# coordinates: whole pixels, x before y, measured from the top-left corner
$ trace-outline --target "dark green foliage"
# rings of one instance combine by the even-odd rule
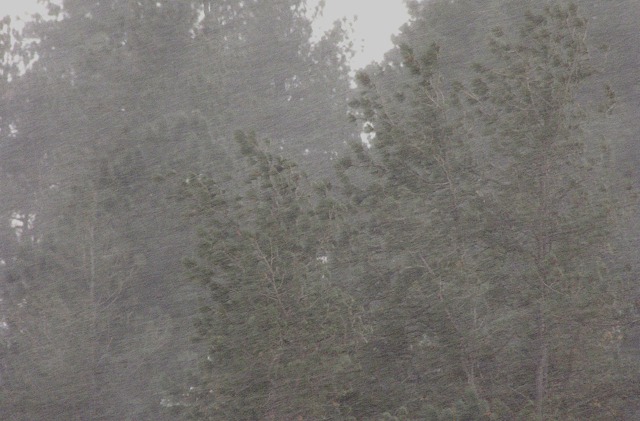
[[[2,31],[0,51],[38,60],[24,75],[11,60],[0,68],[0,418],[14,420],[64,419],[361,420],[637,420],[638,317],[636,193],[632,177],[636,170],[637,96],[635,81],[638,12],[636,1],[559,3],[518,0],[408,1],[412,19],[395,38],[395,46],[381,63],[356,73],[357,88],[350,93],[344,32],[339,23],[315,47],[308,43],[311,28],[303,0],[71,1],[50,10],[60,20],[34,22],[26,31],[39,43]],[[359,130],[369,143],[353,142],[349,154],[341,149]]]
[[[333,217],[322,204],[317,205],[306,178],[293,163],[269,152],[266,145],[259,144],[253,135],[238,133],[236,137],[242,154],[246,160],[247,188],[237,199],[219,189],[212,181],[196,176],[188,178],[184,185],[194,199],[196,223],[202,224],[197,256],[186,263],[192,278],[200,282],[210,291],[199,326],[199,340],[206,342],[209,348],[198,388],[199,397],[191,408],[196,419],[252,420],[257,419],[324,419],[338,417],[344,409],[339,399],[349,393],[349,382],[358,368],[353,359],[364,336],[364,330],[357,304],[340,286],[339,279],[332,279],[331,267],[335,248],[331,228]]]
[[[468,386],[492,407],[491,413],[501,419],[579,419],[587,408],[581,405],[566,406],[567,398],[590,403],[588,395],[601,397],[608,381],[592,377],[594,365],[629,388],[616,354],[595,344],[624,318],[624,289],[611,265],[615,258],[609,246],[617,218],[606,140],[585,134],[595,117],[581,100],[588,79],[594,73],[585,39],[585,20],[578,15],[576,7],[556,5],[525,13],[517,37],[499,28],[492,31],[486,56],[465,75],[466,83],[447,81],[443,75],[453,73],[441,57],[447,46],[425,43],[415,32],[424,22],[412,23],[384,64],[358,76],[359,97],[351,103],[358,118],[375,133],[370,151],[357,147],[353,156],[339,162],[346,190],[360,214],[352,220],[358,224],[358,250],[353,259],[365,259],[363,280],[372,286],[364,299],[374,302],[372,346],[363,350],[363,364],[380,381],[375,411],[395,414],[400,403],[406,418],[419,417],[420,407],[414,403],[425,399],[442,408]],[[607,405],[613,413],[621,409],[615,395]],[[363,168],[369,172],[369,185],[363,184]],[[444,416],[455,417],[453,409],[443,411]],[[588,391],[577,384],[593,384]]]
[[[530,386],[537,416],[571,417],[564,406],[555,401],[552,391],[561,390],[582,401],[581,387],[572,391],[573,385],[591,383],[597,390],[600,379],[589,379],[590,367],[597,362],[614,377],[620,373],[616,358],[607,351],[588,346],[606,333],[606,328],[593,328],[598,324],[613,326],[620,322],[613,315],[620,311],[621,289],[605,262],[611,258],[605,244],[611,239],[615,205],[607,189],[609,158],[606,153],[607,147],[598,137],[587,138],[582,130],[587,124],[588,107],[579,102],[579,93],[593,71],[585,42],[586,22],[578,15],[575,5],[545,7],[541,13],[527,13],[518,39],[510,39],[501,31],[495,31],[490,43],[495,63],[478,69],[479,77],[473,84],[473,92],[480,100],[474,106],[492,144],[494,169],[486,172],[499,181],[501,186],[493,190],[491,206],[499,219],[490,224],[489,244],[504,253],[503,264],[512,266],[505,287],[519,290],[515,310],[528,313],[528,327],[516,335],[532,352],[531,378],[536,380]],[[566,340],[575,341],[576,323],[585,342],[579,351],[568,352]]]
[[[181,400],[171,400],[192,385],[189,375],[202,348],[189,342],[201,286],[183,281],[182,261],[199,225],[183,223],[186,204],[172,180],[193,173],[216,178],[224,187],[235,186],[231,134],[236,127],[256,127],[278,139],[305,138],[316,143],[310,157],[318,166],[331,167],[317,158],[334,150],[351,132],[344,118],[344,92],[348,84],[338,27],[313,50],[308,41],[310,26],[299,1],[268,2],[116,1],[65,1],[62,8],[50,5],[54,21],[39,20],[29,25],[26,34],[40,41],[29,46],[15,43],[16,55],[39,59],[20,78],[14,62],[3,65],[0,132],[1,226],[0,264],[15,281],[2,290],[2,315],[12,314],[9,343],[32,351],[10,354],[2,363],[13,369],[3,372],[1,418],[22,419],[98,419],[174,419]],[[36,222],[25,228],[21,239],[10,225],[14,214],[26,220],[35,215]],[[3,51],[11,48],[9,33],[0,38]],[[294,152],[288,147],[286,152],[300,155],[309,144]],[[322,107],[325,119],[312,114]]]
[[[369,171],[372,183],[353,195],[359,214],[358,255],[353,259],[365,259],[363,281],[370,285],[363,300],[377,302],[376,310],[371,312],[373,331],[371,346],[364,350],[363,363],[375,375],[376,383],[370,387],[376,395],[374,408],[383,411],[403,403],[413,418],[421,406],[414,403],[426,400],[433,404],[444,405],[455,395],[462,394],[466,384],[476,385],[478,366],[484,358],[490,358],[490,332],[480,330],[479,326],[490,323],[501,303],[489,281],[481,279],[487,257],[479,233],[481,226],[478,169],[461,110],[449,98],[439,67],[439,47],[433,44],[421,52],[407,45],[400,45],[400,61],[360,77],[360,96],[356,103],[360,116],[374,128],[375,135],[370,152],[358,147],[354,149],[357,167],[349,169],[350,159],[344,159],[341,169],[352,175],[352,179],[363,176],[358,168]],[[496,333],[506,329],[504,325],[494,327]],[[350,181],[347,191],[359,188]]]

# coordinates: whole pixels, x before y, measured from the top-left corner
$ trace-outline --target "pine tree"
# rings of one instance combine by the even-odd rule
[[[362,355],[363,365],[380,383],[378,406],[365,404],[373,413],[397,413],[398,401],[410,416],[424,412],[425,400],[436,408],[446,407],[468,387],[489,405],[495,417],[533,419],[613,417],[620,413],[622,393],[607,394],[615,380],[629,389],[619,351],[622,339],[620,327],[630,312],[611,242],[616,223],[617,194],[611,187],[610,150],[588,109],[595,90],[587,83],[594,72],[587,47],[585,22],[572,5],[546,7],[539,13],[529,12],[517,21],[520,36],[509,38],[502,29],[495,29],[489,43],[489,55],[473,67],[477,75],[457,70],[464,83],[443,78],[450,63],[441,64],[440,53],[447,45],[426,47],[419,24],[408,25],[386,63],[358,76],[361,95],[352,103],[372,146],[354,145],[354,156],[341,161],[345,191],[353,199],[355,247],[348,259],[359,262],[368,291],[377,291],[362,298],[370,304],[373,330],[371,345]]]
[[[454,396],[460,396],[466,387],[479,388],[479,369],[495,342],[491,337],[506,327],[494,323],[494,312],[501,311],[500,302],[492,298],[492,285],[483,275],[488,257],[479,235],[479,188],[477,166],[463,112],[452,96],[440,71],[438,45],[400,44],[391,59],[382,68],[359,74],[360,96],[352,102],[356,114],[374,136],[369,151],[364,145],[355,145],[355,157],[343,160],[348,193],[354,198],[354,206],[362,215],[354,220],[362,220],[356,249],[361,253],[357,258],[365,261],[363,269],[366,291],[375,291],[362,299],[377,303],[371,315],[374,328],[370,350],[364,357],[377,380],[376,403],[371,405],[379,411],[389,410],[389,406],[404,402],[411,415],[428,403],[438,406],[447,405]]]
[[[198,419],[252,420],[257,419],[322,419],[339,417],[343,410],[340,399],[350,391],[349,378],[357,367],[353,359],[363,331],[359,311],[353,299],[342,290],[339,279],[332,279],[330,267],[333,259],[332,217],[325,200],[317,202],[305,177],[292,162],[273,154],[253,136],[240,133],[236,136],[247,163],[247,186],[237,197],[206,178],[195,175],[185,181],[185,189],[194,200],[193,216],[201,229],[197,255],[185,262],[192,278],[206,286],[210,294],[204,298],[198,337],[207,344],[208,350],[197,389],[191,393],[193,415]]]
[[[611,380],[620,374],[615,354],[602,344],[602,338],[620,322],[616,318],[622,299],[615,274],[607,271],[607,263],[611,258],[608,245],[614,217],[612,197],[607,188],[608,147],[596,137],[589,137],[583,132],[588,114],[580,96],[593,70],[586,44],[586,22],[573,6],[547,6],[539,13],[528,12],[518,37],[512,40],[499,28],[494,29],[490,44],[494,60],[475,67],[480,76],[473,81],[469,101],[475,104],[486,138],[490,139],[492,155],[484,174],[494,181],[489,195],[486,218],[486,238],[503,266],[502,275],[495,277],[507,294],[511,308],[519,314],[515,336],[504,349],[504,360],[512,363],[487,375],[500,376],[491,381],[498,385],[507,377],[518,393],[535,402],[530,413],[538,419],[578,419],[598,413],[600,419],[612,416],[589,405],[609,398],[615,408],[616,397],[607,396]],[[523,418],[527,404],[524,400],[522,412],[514,412]]]

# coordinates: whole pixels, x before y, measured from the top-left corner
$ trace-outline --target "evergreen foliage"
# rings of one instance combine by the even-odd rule
[[[19,35],[8,18],[0,22],[0,200],[0,418],[10,420],[434,420],[636,420],[640,411],[636,375],[639,365],[636,171],[639,97],[634,87],[637,35],[631,29],[640,12],[634,0],[604,3],[508,0],[408,1],[412,18],[401,30],[383,61],[355,74],[356,89],[349,88],[347,35],[339,22],[318,44],[310,45],[311,24],[305,0],[72,1],[49,5],[52,20],[36,19]],[[18,63],[38,58],[23,72]]]
[[[251,135],[237,133],[237,140],[247,163],[246,171],[248,187],[240,197],[222,190],[213,182],[198,176],[192,176],[185,181],[185,187],[195,200],[197,220],[202,224],[197,257],[185,262],[191,277],[204,285],[210,293],[198,326],[199,338],[206,342],[209,350],[203,369],[202,382],[198,390],[202,398],[195,398],[195,419],[245,420],[264,419],[331,419],[341,414],[340,398],[349,393],[349,384],[357,368],[353,359],[359,345],[364,339],[364,329],[357,304],[340,286],[340,279],[333,279],[330,267],[335,245],[330,230],[332,214],[320,211],[304,176],[293,163],[271,153]]]

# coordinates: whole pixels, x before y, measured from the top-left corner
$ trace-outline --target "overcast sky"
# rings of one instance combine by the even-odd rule
[[[355,33],[353,37],[357,52],[351,64],[356,68],[364,67],[373,60],[380,60],[385,52],[390,49],[392,45],[390,40],[391,34],[397,32],[400,26],[409,19],[403,0],[326,0],[324,15],[313,25],[316,36],[331,27],[334,21],[343,17],[354,21],[354,27]],[[19,16],[22,22],[31,13],[38,12],[46,15],[44,7],[35,0],[0,0],[0,16],[10,15]],[[309,0],[312,5],[320,0]],[[14,20],[15,24],[19,27],[20,21]]]
[[[37,0],[1,0],[0,5],[0,16],[12,15],[15,19],[16,16],[22,21],[33,13],[37,13],[46,14],[46,8],[42,4],[38,4]],[[18,22],[14,20],[17,24],[17,26],[20,26]]]
[[[373,60],[380,60],[386,51],[392,48],[391,35],[398,32],[399,28],[409,19],[408,13],[403,0],[326,0],[326,5],[323,17],[316,22],[315,30],[325,30],[330,28],[335,20],[346,17],[350,20],[357,16],[354,25],[354,41],[357,51],[356,55],[352,62],[352,66],[356,68],[364,67]],[[316,2],[319,0],[311,0],[311,3]]]

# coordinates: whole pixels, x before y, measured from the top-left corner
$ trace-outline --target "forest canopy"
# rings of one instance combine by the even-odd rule
[[[459,0],[406,1],[412,19],[402,27],[385,59],[357,71],[349,68],[349,31],[340,21],[317,42],[311,42],[313,14],[304,0],[241,1],[237,0],[66,0],[60,5],[48,3],[50,18],[32,20],[21,34],[8,19],[1,21],[0,120],[0,418],[8,420],[506,420],[636,420],[640,415],[636,374],[640,366],[637,170],[640,96],[637,81],[640,9],[635,0],[591,1]]]

